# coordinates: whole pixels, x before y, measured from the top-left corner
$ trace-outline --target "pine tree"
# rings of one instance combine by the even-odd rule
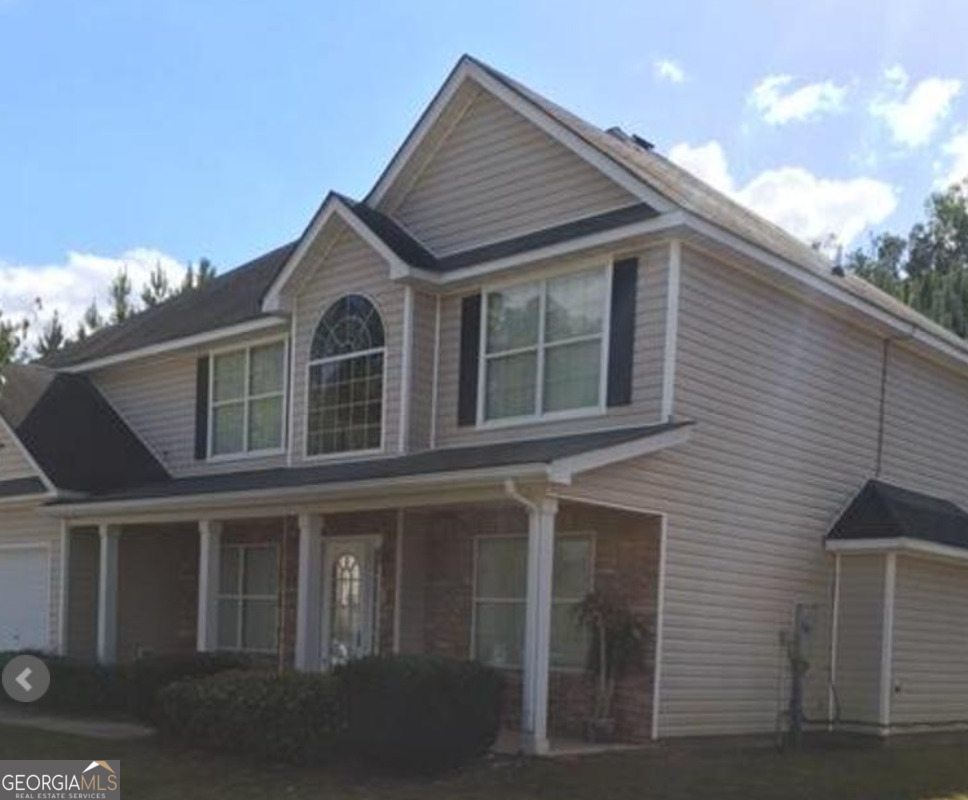
[[[131,296],[133,288],[129,277],[126,268],[121,268],[110,284],[109,291],[112,307],[111,323],[115,324],[125,321],[135,312],[131,300]]]
[[[66,341],[63,325],[57,310],[55,310],[49,320],[45,323],[35,346],[38,356],[43,357],[49,356],[62,348]]]
[[[172,292],[168,277],[160,262],[158,262],[150,274],[148,282],[142,289],[141,296],[141,300],[146,308],[150,308],[155,306],[167,299],[171,296]]]

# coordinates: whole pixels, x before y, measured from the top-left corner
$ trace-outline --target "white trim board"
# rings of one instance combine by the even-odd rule
[[[827,540],[824,545],[827,551],[846,555],[856,554],[899,553],[911,556],[961,562],[968,566],[968,549],[905,537],[898,538]]]
[[[379,205],[420,147],[425,137],[435,125],[463,84],[469,80],[511,108],[553,139],[573,152],[627,191],[661,212],[672,209],[671,202],[625,168],[577,135],[534,103],[510,88],[472,58],[465,55],[460,60],[426,110],[414,129],[409,133],[402,147],[395,155],[366,198],[366,202],[375,207]]]
[[[58,368],[57,371],[72,373],[82,373],[142,358],[194,347],[200,345],[207,345],[220,340],[287,325],[288,320],[281,316],[265,316],[234,325],[216,328],[198,334],[173,339],[153,345],[122,352],[117,354]]]
[[[411,268],[404,262],[377,236],[361,221],[347,204],[336,194],[331,193],[325,200],[265,295],[262,305],[263,310],[269,313],[283,311],[282,291],[292,278],[321,232],[333,217],[337,216],[387,262],[392,272],[406,272]]]

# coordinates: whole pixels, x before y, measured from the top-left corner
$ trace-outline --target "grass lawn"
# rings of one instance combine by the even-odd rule
[[[123,795],[130,800],[237,798],[302,798],[402,800],[547,798],[551,800],[601,800],[619,798],[684,800],[703,797],[731,800],[816,798],[820,800],[968,800],[968,752],[964,743],[908,746],[889,750],[857,749],[815,750],[795,755],[780,755],[768,749],[703,749],[674,747],[557,761],[501,760],[484,763],[460,773],[433,780],[394,779],[341,769],[302,770],[255,764],[242,760],[173,750],[150,740],[120,744],[0,725],[0,758],[122,759]]]

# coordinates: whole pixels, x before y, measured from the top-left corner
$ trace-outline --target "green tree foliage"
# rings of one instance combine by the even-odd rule
[[[141,296],[142,303],[145,308],[152,308],[167,299],[172,295],[172,289],[167,274],[159,261],[152,271],[148,281],[142,289]]]
[[[926,219],[914,225],[906,237],[888,233],[875,236],[866,248],[856,249],[846,256],[843,266],[964,338],[968,338],[968,180],[945,191],[932,194],[926,204]]]
[[[0,373],[6,364],[22,359],[24,355],[24,344],[29,325],[26,319],[21,321],[16,321],[8,319],[4,319],[2,311],[0,311]]]
[[[197,264],[189,263],[188,267],[182,282],[179,293],[195,290],[205,285],[217,276],[217,271],[212,262],[207,257],[202,257]]]
[[[130,317],[135,311],[131,298],[133,289],[131,281],[126,269],[122,267],[109,286],[109,295],[112,306],[111,324],[116,324],[124,321]]]
[[[62,348],[66,342],[66,337],[62,322],[59,313],[56,309],[49,320],[45,323],[35,346],[36,352],[40,357],[44,357],[53,354]]]

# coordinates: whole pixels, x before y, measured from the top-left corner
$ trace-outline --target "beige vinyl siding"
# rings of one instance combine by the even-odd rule
[[[293,462],[304,461],[305,448],[307,384],[307,367],[312,339],[320,319],[331,304],[346,294],[355,293],[363,294],[373,301],[381,314],[387,342],[384,421],[384,451],[397,452],[399,444],[399,425],[401,358],[403,331],[403,287],[390,281],[387,265],[375,251],[351,230],[345,229],[332,247],[314,267],[295,295],[295,340],[293,364],[294,418]]]
[[[436,337],[436,322],[437,296],[421,292],[414,292],[413,345],[411,357],[411,388],[409,413],[410,419],[409,449],[413,451],[425,449],[430,445],[431,434]]]
[[[569,433],[636,424],[654,424],[660,422],[666,325],[669,264],[669,245],[663,245],[637,253],[640,260],[636,302],[637,316],[636,320],[632,404],[610,408],[602,415],[547,422],[531,422],[518,425],[489,428],[457,425],[462,298],[466,295],[449,295],[442,299],[439,388],[437,421],[438,445],[482,443],[521,438]],[[574,263],[600,263],[585,256],[578,260],[563,260],[560,265],[564,270]],[[602,254],[601,263],[610,263],[612,254]]]
[[[482,91],[436,150],[398,207],[392,210],[393,217],[438,255],[451,253],[637,203],[637,199],[495,97]]]
[[[36,472],[25,456],[20,446],[7,431],[5,427],[0,427],[0,482],[10,480],[36,476]]]
[[[871,473],[875,458],[881,346],[876,337],[805,304],[793,296],[684,247],[683,254],[675,406],[676,417],[697,421],[690,442],[678,449],[591,472],[563,491],[567,494],[667,514],[667,565],[659,731],[661,736],[772,731],[787,702],[788,667],[778,634],[789,631],[796,603],[817,604],[822,624],[816,641],[826,642],[832,570],[821,543],[835,517]],[[820,645],[807,677],[807,714],[817,719],[826,716],[827,647]]]
[[[882,476],[884,480],[897,483],[908,488],[952,500],[968,508],[968,472],[965,468],[965,455],[968,451],[968,378],[957,374],[896,343],[891,346],[887,377],[887,395]]]
[[[195,460],[196,387],[197,359],[209,354],[209,348],[196,348],[146,358],[97,370],[91,376],[98,388],[127,423],[171,473],[176,476],[206,473],[248,470],[283,466],[286,461],[285,455],[249,456],[229,459]],[[215,349],[239,347],[269,338],[287,335],[288,329],[282,324],[278,330],[219,343]]]
[[[10,546],[43,544],[46,548],[49,569],[48,576],[48,595],[49,599],[47,625],[47,646],[52,651],[57,649],[59,640],[60,578],[60,522],[43,513],[38,503],[0,507],[0,555],[3,548]],[[16,602],[16,598],[5,597],[0,593],[0,602]]]
[[[891,725],[918,723],[968,723],[968,566],[898,556],[895,600],[891,714]]]
[[[878,724],[880,717],[880,703],[884,607],[885,557],[881,555],[842,555],[838,623],[837,664],[835,684],[841,712],[841,722],[847,726],[855,724]]]

